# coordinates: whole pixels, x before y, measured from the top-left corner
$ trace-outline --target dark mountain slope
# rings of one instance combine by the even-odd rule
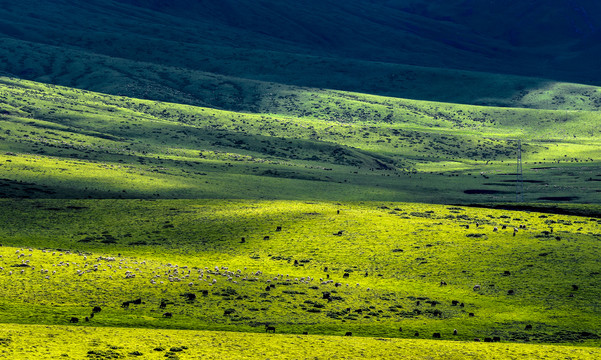
[[[532,91],[548,91],[549,82],[543,80],[451,70],[465,69],[545,76],[591,82],[601,79],[601,71],[596,65],[596,15],[600,5],[581,1],[582,12],[566,10],[567,1],[556,1],[535,9],[520,18],[526,25],[518,27],[518,14],[527,10],[532,2],[507,5],[460,1],[314,1],[199,1],[181,0],[57,1],[23,0],[18,3],[2,2],[0,29],[0,71],[22,78],[116,94],[239,110],[253,110],[253,102],[262,98],[261,92],[253,96],[253,89],[263,89],[263,85],[247,87],[247,80],[291,85],[354,91],[397,97],[475,104],[511,106],[559,107],[550,101],[521,101]],[[540,29],[563,16],[559,24],[589,24],[586,31],[559,25],[554,33]],[[245,105],[219,97],[225,87],[226,92],[244,90]],[[587,14],[590,24],[581,20],[583,11]],[[406,64],[426,65],[431,67],[415,67]]]

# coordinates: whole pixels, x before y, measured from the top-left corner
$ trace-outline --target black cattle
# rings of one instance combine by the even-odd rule
[[[349,275],[349,273],[344,273],[343,276],[343,278],[349,278],[350,273]]]
[[[268,240],[271,238],[268,236],[264,236],[263,240]]]
[[[527,324],[529,325],[526,325],[525,330],[532,330],[533,328],[531,324]]]
[[[275,328],[276,327],[272,326],[265,325],[265,329],[267,333],[268,332],[275,333]]]
[[[345,336],[352,336],[352,332],[347,332],[346,331]]]
[[[501,338],[500,340],[500,337],[496,336],[494,336],[492,340],[494,341],[492,342],[500,342]]]
[[[78,323],[79,321],[80,320],[76,317],[70,317],[72,318],[68,321],[71,323]]]
[[[131,301],[126,301],[124,302],[123,302],[121,306],[124,308],[129,308],[130,302]]]
[[[282,231],[282,227],[281,226],[277,226],[276,231],[277,232]]]
[[[163,317],[170,318],[174,315],[173,314],[169,312],[165,312],[167,313],[163,313]]]
[[[97,313],[101,311],[101,307],[97,306],[95,306],[92,310],[93,313]]]
[[[308,332],[304,332],[301,334],[305,335],[308,335]]]
[[[452,300],[452,306],[456,306],[459,305],[459,301],[455,300]]]
[[[143,303],[142,302],[141,298],[139,298],[130,302],[134,304],[138,305]]]
[[[167,305],[167,303],[163,300],[162,300],[159,306],[160,309],[165,309]]]
[[[486,337],[485,339],[484,337],[484,342],[492,342],[493,341],[492,338]]]
[[[85,317],[84,321],[85,319],[85,322],[89,322],[89,317]]]
[[[94,318],[94,313],[91,313],[89,317],[90,319],[93,318]]]
[[[453,335],[458,335],[458,333],[457,329],[454,329],[453,331]]]
[[[439,333],[433,333],[433,338],[441,338],[441,334]]]
[[[572,285],[572,289],[575,291],[577,291],[579,289],[578,285]]]
[[[188,302],[192,302],[196,300],[196,294],[192,293],[185,293],[180,296],[184,297]]]
[[[418,337],[419,336],[419,332],[416,331],[414,334],[415,337]]]

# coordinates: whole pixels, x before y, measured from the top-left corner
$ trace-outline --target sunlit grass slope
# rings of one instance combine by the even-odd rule
[[[598,206],[587,209],[589,217],[439,205],[382,202],[338,203],[283,201],[153,200],[1,200],[0,235],[3,245],[0,249],[0,323],[68,325],[73,316],[79,320],[74,326],[128,327],[265,332],[265,325],[274,326],[277,333],[299,334],[342,335],[352,331],[353,336],[430,339],[439,332],[442,340],[483,341],[497,337],[502,341],[592,345],[600,343],[601,287],[598,262],[600,222]],[[91,317],[95,305],[102,309]]]
[[[526,200],[600,202],[596,184],[600,180],[599,113],[584,111],[553,111],[457,105],[390,98],[336,91],[314,89],[292,92],[274,85],[271,99],[258,105],[263,113],[251,114],[112,96],[2,77],[0,89],[0,192],[2,197],[185,198],[229,198],[399,200],[452,203],[459,202],[509,201],[514,198],[516,138],[523,140]]]
[[[549,345],[476,343],[397,339],[342,337],[307,335],[256,334],[179,330],[161,330],[52,326],[21,326],[4,324],[0,330],[0,349],[3,355],[10,358],[33,359],[83,358],[94,359],[116,358],[173,359],[255,359],[259,358],[282,359],[341,359],[358,358],[381,359],[401,358],[406,359],[502,359],[516,358],[539,359],[564,359],[585,360],[601,357],[599,349]],[[72,342],[73,337],[78,339],[77,345]]]

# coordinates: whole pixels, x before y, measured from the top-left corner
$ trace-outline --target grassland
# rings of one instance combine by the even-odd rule
[[[1,348],[9,354],[54,354],[60,348],[77,358],[91,350],[106,355],[111,351],[126,355],[135,351],[151,356],[153,348],[188,347],[180,356],[217,356],[222,351],[244,357],[287,349],[284,356],[293,357],[295,346],[316,346],[322,354],[297,353],[301,357],[326,356],[339,347],[347,347],[339,356],[389,356],[391,350],[417,358],[506,357],[540,356],[585,358],[600,342],[600,279],[598,262],[599,206],[589,206],[587,216],[409,203],[374,202],[334,203],[328,202],[207,200],[48,200],[1,200],[0,323],[12,324],[2,330],[7,341]],[[499,337],[502,342],[575,345],[583,348],[522,346],[490,347],[473,340]],[[58,337],[56,344],[19,347],[24,335],[36,331]],[[59,345],[77,333],[86,341],[67,350]],[[431,339],[438,332],[444,342],[423,342],[425,353],[416,353],[417,340]],[[206,350],[202,344],[221,338],[221,350]],[[362,341],[335,339],[349,331]],[[241,350],[237,344],[248,340],[258,345]],[[263,335],[266,324],[275,328],[278,335]],[[198,332],[172,332],[154,329],[192,330]],[[143,343],[129,341],[130,337],[147,338]],[[136,328],[123,338],[123,328]],[[94,306],[103,309],[90,318]],[[66,328],[73,316],[80,321]],[[378,339],[405,338],[411,341]],[[515,235],[512,228],[523,225]],[[306,331],[310,337],[298,338]]]
[[[591,111],[555,111],[472,106],[398,99],[310,88],[300,94],[273,85],[271,98],[260,103],[261,113],[253,114],[119,97],[3,77],[0,98],[2,106],[0,156],[1,197],[102,198],[234,198],[421,201],[432,203],[511,201],[514,197],[516,138],[522,139],[527,201],[551,201],[574,200],[585,203],[601,202],[596,185],[599,173],[599,114]]]
[[[518,359],[522,358],[535,359],[592,359],[600,356],[598,349],[565,346],[513,344],[485,344],[461,342],[444,342],[428,340],[384,339],[306,335],[257,334],[172,330],[157,330],[54,326],[24,326],[4,325],[0,331],[2,356],[23,359],[58,358],[100,359],[107,358],[182,359],[250,359],[263,358],[278,359],[282,358],[309,359],[346,359],[353,358],[388,359],[401,357],[405,359]],[[76,345],[71,340],[75,337],[83,340]]]

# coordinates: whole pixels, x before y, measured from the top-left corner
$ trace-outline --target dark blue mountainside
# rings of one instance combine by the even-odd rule
[[[471,0],[313,0],[297,1],[275,0],[54,0],[22,0],[18,2],[1,1],[0,20],[0,71],[16,77],[116,94],[228,108],[235,106],[213,101],[191,91],[186,94],[176,93],[188,85],[191,72],[204,76],[218,91],[221,82],[234,83],[237,89],[247,87],[240,81],[265,81],[288,85],[329,88],[420,99],[478,104],[481,98],[510,97],[532,85],[529,81],[505,86],[498,76],[494,87],[482,81],[480,74],[452,72],[460,70],[517,75],[601,85],[601,69],[597,65],[601,52],[601,3],[590,0],[475,1]],[[476,89],[477,96],[458,95],[457,87]]]

